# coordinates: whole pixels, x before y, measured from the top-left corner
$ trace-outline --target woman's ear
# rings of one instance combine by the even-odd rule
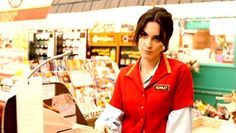
[[[163,53],[165,50],[165,46],[163,46]]]

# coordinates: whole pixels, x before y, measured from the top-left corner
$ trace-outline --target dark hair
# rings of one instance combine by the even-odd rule
[[[168,46],[171,35],[172,37],[173,29],[173,25],[172,14],[170,13],[165,9],[161,7],[152,7],[154,8],[150,9],[143,14],[139,19],[137,23],[137,24],[134,36],[134,41],[138,46],[138,40],[139,42],[140,35],[143,31],[145,27],[148,22],[153,22],[151,21],[157,22],[160,26],[160,34],[161,40],[165,47],[165,48],[164,52],[168,50]]]

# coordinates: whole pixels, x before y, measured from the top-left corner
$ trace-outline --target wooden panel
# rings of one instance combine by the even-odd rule
[[[154,1],[152,0],[145,0],[144,5],[156,5]]]
[[[127,2],[127,6],[132,6],[137,5],[137,4],[139,0],[130,0]]]
[[[145,0],[144,5],[158,5],[160,0]]]
[[[68,9],[68,5],[60,5],[58,11],[56,12],[61,13],[67,12]]]
[[[70,1],[70,3],[77,2],[79,1],[77,0],[67,0],[69,4]],[[82,0],[80,0],[80,1],[81,1]]]
[[[160,0],[152,0],[154,4],[154,5],[158,5]]]
[[[191,3],[191,0],[180,0],[180,3]]]
[[[205,2],[210,2],[215,1],[217,0],[202,0]]]
[[[52,6],[49,11],[49,13],[57,13],[58,8],[60,7],[58,6]]]
[[[92,2],[85,2],[83,10],[85,12],[86,11],[90,11],[91,5],[92,7]]]
[[[127,5],[127,0],[120,0],[119,7],[123,7]]]
[[[75,4],[74,4],[71,10],[71,12],[82,12],[84,7],[84,3],[77,3]]]
[[[52,4],[58,4],[59,0],[53,0]]]
[[[105,2],[104,9],[111,8],[112,0],[106,0]]]
[[[65,4],[69,2],[66,0],[58,0],[58,4]]]
[[[178,4],[179,1],[177,0],[166,0],[166,4]]]
[[[192,0],[193,4],[195,2],[202,2],[202,0]]]
[[[114,8],[118,7],[118,4],[120,0],[111,0],[110,8]]]
[[[73,8],[74,4],[68,4],[68,7],[67,12],[71,12],[72,8]]]
[[[138,5],[144,5],[145,1],[146,0],[138,0],[137,6]]]
[[[89,0],[91,1],[85,0],[53,0],[52,5],[54,5],[50,8],[54,8],[49,11],[52,13],[68,11],[76,11],[81,12],[93,10],[102,9],[113,8],[129,6],[149,5],[162,5],[169,4],[188,3],[205,2],[220,1],[218,0]],[[60,9],[62,5],[67,5],[69,4],[76,4],[74,5],[81,4],[85,6],[81,8],[84,10],[75,9],[73,9],[69,7],[73,7],[71,6],[68,7],[69,9],[68,10],[64,9],[64,7],[61,9]],[[220,0],[223,1],[229,1],[227,0]],[[80,8],[82,7],[80,6],[79,6]],[[58,9],[60,10],[57,10]]]
[[[162,4],[166,4],[166,1],[168,0],[159,0],[159,4],[162,5]]]
[[[91,10],[93,10],[104,9],[106,0],[101,0],[99,1],[94,1],[92,4]]]

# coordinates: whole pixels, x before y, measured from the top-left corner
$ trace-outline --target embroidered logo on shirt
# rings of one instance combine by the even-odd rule
[[[168,91],[170,90],[170,85],[166,84],[155,84],[154,86],[155,90],[159,90]]]

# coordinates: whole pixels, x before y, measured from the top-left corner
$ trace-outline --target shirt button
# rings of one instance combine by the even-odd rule
[[[145,94],[143,92],[142,96],[145,97]]]
[[[140,109],[144,109],[144,106],[141,106]]]

